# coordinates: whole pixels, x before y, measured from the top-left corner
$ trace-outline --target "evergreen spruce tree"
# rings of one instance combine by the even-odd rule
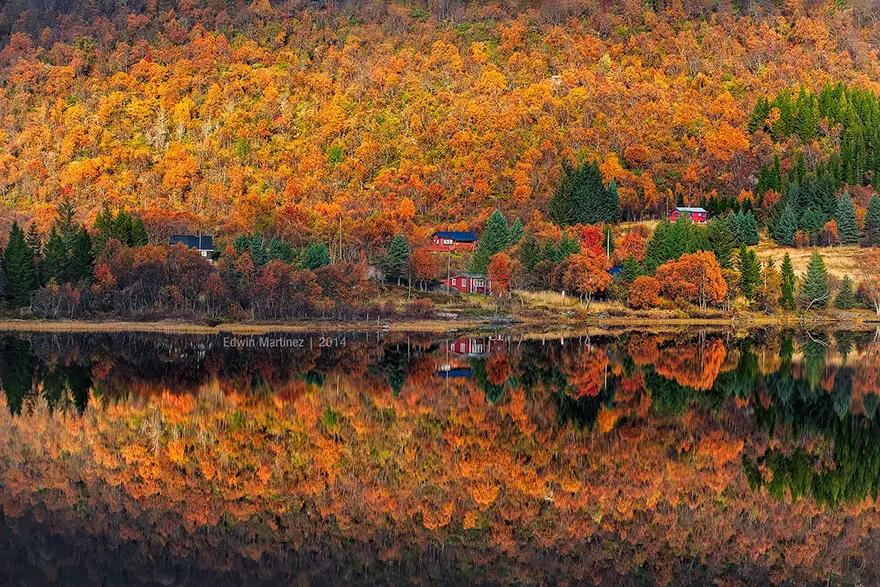
[[[391,281],[396,281],[399,286],[401,281],[406,275],[407,265],[411,252],[410,248],[402,235],[397,235],[392,241],[388,248],[383,266],[386,278]],[[506,222],[505,224],[505,234],[506,232]],[[506,234],[504,243],[506,243]]]
[[[146,246],[149,242],[148,235],[144,223],[140,216],[135,216],[132,221],[131,236],[131,246],[137,247]]]
[[[757,288],[761,282],[761,266],[754,251],[749,249],[744,244],[740,246],[739,257],[740,288],[746,298],[754,301]]]
[[[864,238],[863,243],[867,246],[880,246],[880,197],[875,195],[870,198],[867,213],[864,222]]]
[[[780,305],[783,309],[791,310],[795,310],[795,297],[796,277],[793,269],[793,265],[789,254],[786,253],[781,267],[782,279]]]
[[[300,262],[300,268],[314,271],[331,263],[329,251],[326,245],[319,243],[308,245],[303,252]]]
[[[598,163],[590,162],[573,169],[569,164],[563,163],[563,177],[550,204],[549,211],[550,218],[558,225],[565,226],[572,224],[593,224],[601,222],[615,222],[620,218],[619,201],[616,184],[611,184],[606,188],[603,183]]]
[[[786,205],[781,214],[774,227],[773,233],[773,237],[776,242],[783,246],[792,246],[798,227],[797,222],[797,218],[793,209],[790,205]]]
[[[586,163],[578,170],[572,185],[572,219],[574,224],[594,224],[604,220],[608,212],[604,209],[607,204],[607,195],[598,166],[594,163]]]
[[[276,237],[273,237],[270,241],[268,253],[270,260],[280,260],[286,262],[292,262],[294,254],[292,246],[288,243],[283,241]]]
[[[520,262],[527,275],[531,273],[536,265],[542,260],[540,247],[536,238],[532,232],[527,232],[523,238],[519,246],[518,255]]]
[[[472,272],[478,274],[485,274],[492,256],[504,250],[508,247],[510,237],[507,222],[502,214],[496,209],[490,216],[488,220],[486,229],[481,236],[475,252],[472,258],[470,267]]]
[[[53,280],[58,284],[64,283],[69,273],[70,261],[70,253],[63,239],[54,224],[50,229],[48,238],[43,251],[43,257],[41,261],[40,274],[43,285]]]
[[[37,227],[36,222],[32,221],[29,225],[26,240],[27,244],[32,256],[35,260],[41,258],[42,246],[42,242]]]
[[[75,210],[69,198],[65,198],[59,205],[57,209],[55,223],[57,226],[59,234],[65,241],[66,245],[70,248],[76,236],[78,226],[75,220]]]
[[[732,265],[732,255],[736,245],[727,221],[719,217],[714,217],[708,222],[707,235],[707,239],[709,247],[715,255],[720,267],[729,269]]]
[[[738,213],[731,211],[727,217],[728,226],[733,239],[737,246],[744,242],[740,221],[740,217]]]
[[[250,251],[251,240],[249,236],[244,234],[241,234],[236,237],[233,243],[233,248],[238,256],[246,252]]]
[[[644,263],[646,270],[652,275],[658,267],[667,261],[666,254],[667,247],[666,244],[667,233],[672,225],[669,221],[664,219],[657,226],[647,244],[646,253]]]
[[[742,242],[750,246],[756,246],[759,241],[759,234],[756,220],[751,210],[748,210],[743,216],[741,222],[741,226]]]
[[[124,246],[132,246],[132,218],[125,210],[119,210],[116,215],[111,227],[110,234],[111,238],[117,238]],[[63,238],[65,233],[61,230]]]
[[[36,288],[34,277],[34,264],[32,254],[27,244],[24,232],[14,220],[10,229],[7,247],[4,252],[3,263],[7,281],[7,299],[10,307],[17,308],[29,305],[31,301],[31,297]]]
[[[615,181],[613,179],[609,184],[605,191],[605,200],[603,208],[604,215],[602,219],[607,223],[612,223],[619,222],[621,218],[619,196],[618,189]]]
[[[840,290],[835,300],[835,307],[842,310],[849,310],[857,307],[858,301],[855,292],[854,283],[849,275],[845,275],[842,282]]]
[[[749,128],[749,132],[753,134],[759,130],[763,130],[771,109],[770,104],[766,97],[760,96],[756,103],[750,118],[748,128]]]
[[[580,253],[580,244],[576,238],[569,238],[566,232],[564,233],[555,251],[554,263],[559,264],[571,255]]]
[[[514,246],[520,242],[524,235],[524,228],[522,223],[517,217],[512,224],[508,232],[508,246]]]
[[[576,172],[565,160],[562,165],[563,171],[561,180],[549,205],[549,215],[551,220],[556,224],[564,227],[574,222],[572,204],[572,198],[574,178]]]
[[[671,224],[665,236],[665,246],[663,262],[679,259],[683,254],[695,252],[693,234],[695,230],[695,226],[691,220],[682,215],[678,217],[675,223]]]
[[[99,255],[103,250],[106,243],[110,238],[113,224],[113,215],[106,201],[104,203],[101,210],[95,220],[93,227],[93,232],[94,236],[93,241],[94,252],[95,256]]]
[[[254,264],[258,266],[263,266],[269,259],[268,252],[263,242],[262,238],[259,234],[255,233],[250,238],[250,242],[249,251]]]
[[[812,243],[814,243],[818,240],[818,236],[824,226],[824,222],[821,213],[811,208],[805,210],[800,219],[800,226],[801,230],[808,234]]]
[[[640,263],[631,253],[624,261],[622,267],[623,267],[619,277],[620,281],[626,283],[630,283],[634,282],[636,278],[642,275],[643,271]]]
[[[811,258],[806,275],[803,281],[800,292],[801,302],[802,306],[806,309],[820,309],[825,308],[828,304],[830,293],[828,279],[828,272],[823,259],[818,252],[814,252]]]
[[[94,274],[94,268],[93,245],[90,235],[84,226],[80,226],[70,252],[68,271],[68,280],[74,283],[76,283],[82,280],[91,281]]]
[[[835,215],[835,219],[837,223],[838,235],[842,244],[847,245],[859,244],[860,236],[856,215],[855,207],[848,192],[844,191],[837,205]]]

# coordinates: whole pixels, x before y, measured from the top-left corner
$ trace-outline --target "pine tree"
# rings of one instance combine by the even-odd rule
[[[93,241],[94,252],[95,256],[99,255],[103,250],[106,243],[110,238],[113,222],[113,215],[106,201],[104,203],[101,210],[95,220],[93,227],[93,232],[94,236]]]
[[[740,217],[738,213],[731,211],[727,217],[728,227],[735,243],[740,246],[744,241],[740,221]]]
[[[146,246],[149,241],[147,232],[144,223],[140,216],[135,216],[132,221],[131,236],[131,246],[136,247]]]
[[[26,240],[29,249],[33,258],[38,259],[40,258],[42,249],[42,242],[37,227],[36,222],[32,221],[29,225]]]
[[[557,264],[562,262],[571,255],[580,253],[580,244],[577,239],[570,239],[565,231],[556,249],[553,261]]]
[[[14,220],[10,229],[7,247],[4,252],[3,262],[7,280],[7,299],[10,307],[17,308],[29,305],[32,295],[35,290],[33,258],[27,244],[24,232]]]
[[[870,200],[864,222],[864,237],[863,244],[866,246],[880,246],[880,197],[873,195]]]
[[[797,222],[797,218],[791,205],[786,205],[774,227],[773,234],[774,240],[779,244],[783,246],[792,246],[798,227]]]
[[[111,238],[117,238],[124,246],[131,246],[132,242],[132,218],[125,210],[119,210],[111,226],[110,234]],[[62,236],[64,236],[64,232],[62,230]]]
[[[527,232],[523,238],[519,246],[518,255],[521,264],[527,275],[531,273],[535,267],[541,260],[541,250],[535,235],[531,232]]]
[[[748,127],[749,132],[753,134],[759,130],[763,130],[771,109],[769,102],[766,97],[760,96],[756,103],[750,118]]]
[[[748,249],[744,243],[740,248],[739,255],[740,288],[746,298],[750,300],[754,300],[757,288],[761,282],[761,266],[754,251]]]
[[[508,232],[508,246],[514,246],[520,242],[524,235],[524,228],[522,223],[517,217],[512,224]]]
[[[68,280],[75,283],[82,280],[91,281],[94,274],[94,259],[92,251],[93,244],[89,234],[84,226],[80,226],[70,252],[68,271]]]
[[[54,224],[50,229],[48,238],[44,249],[40,269],[40,273],[43,285],[53,280],[58,284],[64,283],[69,273],[70,259],[70,254],[66,244]]]
[[[478,274],[485,274],[492,256],[507,249],[510,237],[507,222],[502,214],[496,209],[490,216],[488,220],[486,229],[480,238],[479,243],[471,261],[471,272]]]
[[[406,271],[409,258],[411,254],[410,248],[402,235],[397,235],[392,241],[388,248],[384,263],[384,269],[387,280],[396,281],[399,286],[401,281],[406,275]],[[506,222],[505,224],[505,234],[506,232]],[[506,234],[504,242],[506,243]]]
[[[72,244],[76,235],[78,227],[75,221],[75,210],[69,198],[65,198],[59,205],[57,209],[57,214],[55,222],[57,226],[59,234],[65,242],[69,248]]]
[[[238,256],[250,250],[251,239],[248,235],[242,234],[237,236],[233,242],[233,248]]]
[[[671,225],[669,221],[664,219],[656,227],[647,245],[644,263],[645,267],[649,273],[653,274],[659,266],[663,264],[668,260],[666,257],[666,238]]]
[[[847,245],[859,244],[860,236],[856,215],[855,207],[848,192],[844,191],[837,205],[835,216],[839,238],[842,244]]]
[[[694,229],[694,225],[691,220],[684,216],[679,216],[675,223],[671,224],[665,237],[664,262],[679,259],[683,254],[696,252],[692,248],[692,233]]]
[[[795,295],[796,277],[793,269],[793,265],[789,254],[786,253],[781,267],[782,275],[782,280],[780,305],[783,309],[792,310],[795,308]]]
[[[715,255],[720,266],[727,269],[731,268],[733,252],[736,246],[734,239],[730,231],[728,222],[719,217],[714,217],[709,222],[707,230],[707,239],[709,247]]]
[[[800,292],[801,302],[805,309],[821,309],[826,307],[828,303],[830,295],[827,269],[823,259],[818,252],[813,252]]]
[[[759,242],[759,236],[757,223],[750,209],[739,220],[742,239],[742,242],[750,246],[756,246]]]
[[[849,310],[857,307],[858,303],[854,289],[854,283],[849,275],[845,275],[842,282],[840,291],[839,291],[834,304],[837,309],[845,310]]]
[[[622,270],[619,277],[620,281],[624,283],[630,283],[634,282],[636,278],[642,275],[643,271],[640,263],[631,253],[623,262]]]
[[[331,263],[329,251],[326,245],[320,243],[308,245],[303,252],[300,264],[300,268],[314,271]]]
[[[562,177],[560,182],[549,205],[549,216],[554,223],[560,226],[567,226],[573,222],[572,196],[575,171],[565,160],[562,165],[563,169]]]
[[[561,227],[573,224],[595,224],[601,222],[614,222],[620,219],[619,197],[616,184],[612,183],[606,188],[603,183],[598,164],[590,161],[575,169],[567,164],[563,164],[563,177],[550,204],[549,213],[552,220]]]
[[[613,179],[609,184],[605,191],[605,202],[603,207],[604,217],[601,219],[608,223],[614,223],[620,221],[621,216],[620,211],[620,206],[618,189],[615,181]]]
[[[280,260],[286,262],[291,262],[293,258],[293,247],[288,243],[283,241],[276,237],[273,237],[270,241],[268,253],[270,260]]]
[[[254,264],[258,266],[263,266],[270,259],[262,238],[259,234],[255,233],[250,238],[250,242],[249,251]]]

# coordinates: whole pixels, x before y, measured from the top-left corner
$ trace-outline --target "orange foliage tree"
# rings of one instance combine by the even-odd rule
[[[687,301],[698,304],[701,309],[705,309],[709,304],[719,304],[724,301],[727,291],[727,284],[722,274],[721,269],[714,254],[706,251],[699,251],[693,254],[685,254],[677,261],[668,262],[657,269],[656,277],[660,284],[662,294],[667,298],[679,301]]]
[[[611,283],[610,268],[610,263],[604,254],[596,255],[589,252],[583,252],[572,256],[568,260],[568,265],[562,278],[562,283],[565,288],[577,293],[582,302],[589,306],[595,294],[605,291]]]

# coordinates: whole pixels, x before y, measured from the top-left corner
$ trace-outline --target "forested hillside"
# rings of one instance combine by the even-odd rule
[[[598,162],[605,182],[616,181],[623,219],[655,217],[677,200],[691,203],[758,193],[760,172],[778,155],[781,174],[788,174],[803,155],[810,167],[840,151],[840,134],[835,126],[806,135],[774,132],[775,107],[766,125],[752,120],[756,105],[786,90],[796,97],[801,86],[815,93],[840,81],[855,89],[879,91],[877,7],[858,5],[687,3],[545,2],[539,5],[347,3],[219,2],[214,0],[50,1],[10,0],[0,11],[0,191],[7,219],[33,216],[46,231],[63,193],[68,193],[90,225],[103,203],[140,213],[153,237],[158,225],[233,233],[257,230],[298,244],[334,239],[341,217],[350,259],[365,246],[384,245],[399,231],[416,240],[438,224],[480,227],[494,208],[528,223],[537,210],[546,218],[565,163]],[[867,206],[867,195],[856,192],[856,206]]]

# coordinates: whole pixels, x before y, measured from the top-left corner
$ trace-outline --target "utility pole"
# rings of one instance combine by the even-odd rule
[[[447,271],[446,290],[447,295],[450,293],[451,265],[451,250],[448,250],[447,265]]]
[[[342,216],[340,216],[339,219],[339,237],[338,256],[338,260],[342,261]]]

